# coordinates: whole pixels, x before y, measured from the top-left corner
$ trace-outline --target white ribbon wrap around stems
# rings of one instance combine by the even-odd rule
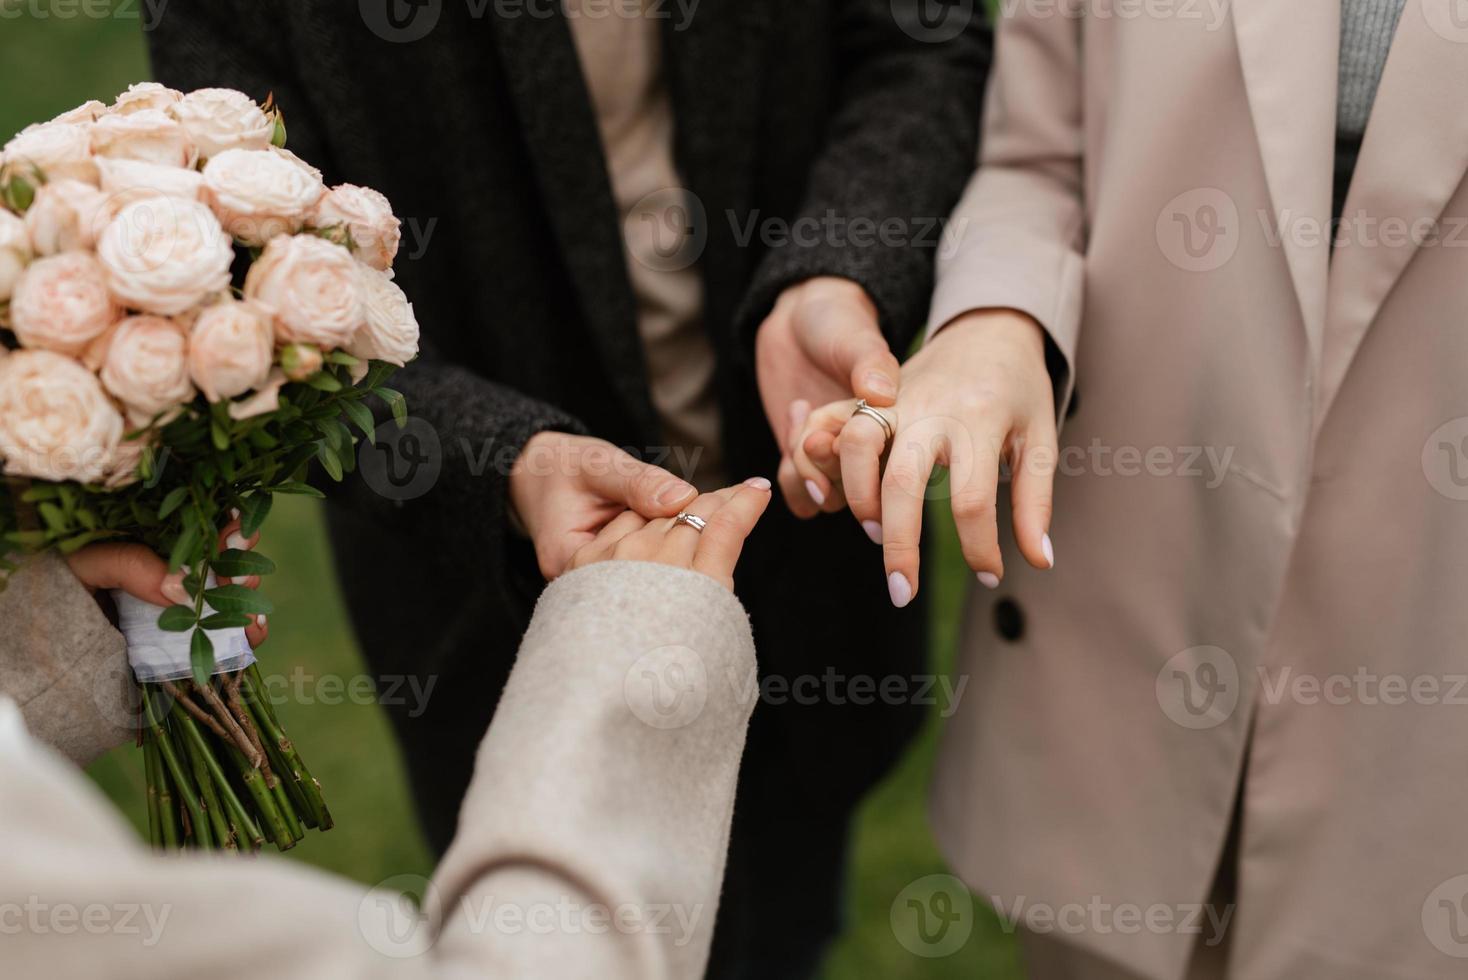
[[[139,683],[158,683],[192,678],[191,651],[192,630],[184,632],[167,632],[158,628],[157,623],[165,608],[138,599],[120,590],[112,590],[111,595],[119,613],[119,628],[127,643],[130,662]],[[243,628],[206,631],[213,644],[215,660],[213,674],[237,672],[255,663],[256,659]],[[212,573],[207,579],[206,588],[213,588],[217,583]],[[205,604],[205,616],[214,612]]]

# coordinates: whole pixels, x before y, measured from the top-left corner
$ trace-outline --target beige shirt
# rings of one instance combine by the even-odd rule
[[[597,118],[616,204],[622,216],[627,265],[638,308],[638,328],[645,356],[653,404],[662,423],[671,455],[661,464],[706,491],[724,484],[713,349],[702,323],[703,287],[696,261],[703,241],[701,208],[682,184],[674,159],[673,110],[663,71],[661,20],[650,16],[628,16],[625,4],[583,6],[582,0],[569,0],[567,14]]]

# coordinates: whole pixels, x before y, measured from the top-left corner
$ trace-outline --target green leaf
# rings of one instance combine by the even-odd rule
[[[286,482],[270,488],[270,493],[300,495],[313,497],[324,500],[325,495],[320,491],[306,483],[298,482]]]
[[[170,551],[169,562],[170,571],[176,571],[192,559],[200,541],[198,526],[192,522],[188,522],[184,526]]]
[[[268,492],[256,492],[243,500],[240,505],[241,517],[241,532],[245,538],[253,537],[263,525],[270,511],[274,499]]]
[[[196,683],[202,686],[208,684],[215,668],[214,649],[212,641],[203,629],[196,629],[192,636],[190,654],[193,677]]]
[[[45,532],[37,530],[31,530],[5,533],[5,540],[24,548],[32,549],[44,547],[48,543],[49,537]]]
[[[66,533],[68,524],[64,511],[53,502],[43,502],[37,506],[39,513],[51,533],[58,535]]]
[[[254,552],[235,549],[227,549],[211,562],[211,568],[218,575],[230,578],[240,578],[273,574],[276,570],[276,564],[265,556]]]
[[[322,371],[307,379],[306,383],[311,387],[322,392],[333,393],[341,391],[343,387],[340,381],[328,371]]]
[[[375,394],[388,405],[399,428],[405,427],[407,419],[407,405],[405,397],[399,392],[393,389],[383,387],[375,389]]]
[[[63,555],[69,555],[98,540],[113,536],[114,532],[92,530],[62,540],[57,547]]]
[[[230,442],[228,434],[222,426],[216,421],[211,422],[211,440],[214,446],[218,451],[223,452],[229,450]]]
[[[34,504],[42,501],[55,499],[58,495],[58,487],[53,484],[34,484],[19,497],[22,503]]]
[[[201,628],[211,631],[236,628],[241,629],[247,628],[255,624],[254,617],[243,614],[229,613],[217,613],[206,617],[200,621]]]
[[[324,441],[319,444],[317,456],[327,474],[336,482],[341,482],[343,478],[343,468],[340,460],[336,452],[328,442]]]
[[[206,603],[216,612],[227,613],[258,614],[268,615],[274,611],[273,603],[258,592],[239,585],[227,585],[207,590],[204,594]]]
[[[184,605],[173,605],[165,610],[160,616],[157,623],[159,629],[168,632],[186,632],[194,628],[198,620],[194,608]]]
[[[341,350],[333,351],[325,356],[326,363],[351,367],[361,363],[359,359]]]
[[[185,486],[174,489],[166,496],[159,508],[158,513],[159,518],[166,518],[175,511],[189,498],[189,488]]]

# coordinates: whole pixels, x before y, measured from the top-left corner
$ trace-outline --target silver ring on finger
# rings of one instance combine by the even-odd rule
[[[859,399],[852,415],[852,419],[859,415],[864,415],[876,421],[881,427],[884,434],[886,443],[891,443],[895,435],[895,430],[891,422],[880,412],[869,405],[865,399]]]
[[[676,526],[680,524],[686,525],[700,533],[707,527],[707,521],[703,518],[685,511],[680,513],[673,519],[672,526]]]

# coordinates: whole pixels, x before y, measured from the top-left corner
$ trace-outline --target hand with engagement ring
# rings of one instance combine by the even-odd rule
[[[754,477],[743,484],[699,496],[674,517],[648,520],[629,509],[610,521],[591,542],[580,549],[572,558],[568,570],[602,561],[615,560],[650,561],[689,569],[708,575],[732,591],[734,571],[746,539],[771,501],[771,481]]]

